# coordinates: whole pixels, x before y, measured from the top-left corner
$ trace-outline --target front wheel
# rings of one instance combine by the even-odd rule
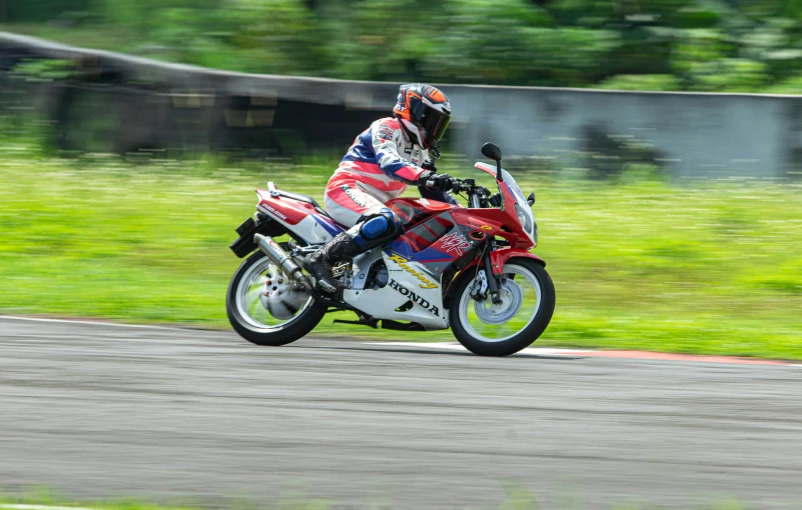
[[[451,328],[458,341],[474,354],[486,356],[506,356],[517,352],[532,344],[543,332],[550,322],[555,306],[555,293],[554,286],[546,270],[536,261],[526,258],[512,258],[505,265],[500,280],[499,291],[502,303],[496,306],[489,298],[479,301],[474,300],[470,292],[476,272],[468,270],[461,275],[456,283],[453,302],[449,312]]]
[[[263,252],[257,251],[244,261],[234,275],[228,288],[226,304],[228,318],[235,331],[251,343],[266,346],[281,346],[299,339],[309,333],[321,320],[326,312],[326,306],[317,302],[299,285],[285,277]]]

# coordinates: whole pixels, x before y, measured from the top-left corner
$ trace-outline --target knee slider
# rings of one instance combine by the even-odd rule
[[[381,238],[391,232],[392,228],[391,222],[385,215],[379,215],[366,221],[361,225],[360,232],[363,237],[368,240],[373,240]]]
[[[354,240],[365,249],[371,248],[382,244],[391,240],[401,232],[401,224],[397,217],[388,208],[384,208],[358,225],[359,231]]]

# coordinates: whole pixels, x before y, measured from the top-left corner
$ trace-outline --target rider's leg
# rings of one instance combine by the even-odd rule
[[[400,221],[391,210],[382,205],[367,212],[357,224],[335,237],[319,250],[311,255],[303,266],[313,275],[318,286],[323,290],[331,293],[336,292],[336,283],[332,276],[331,269],[333,265],[352,260],[355,256],[387,243],[401,233],[401,225]]]

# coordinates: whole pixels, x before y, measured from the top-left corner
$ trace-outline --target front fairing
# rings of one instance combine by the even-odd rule
[[[503,200],[500,209],[510,221],[509,227],[516,226],[519,231],[528,237],[532,247],[537,246],[537,224],[531,207],[528,203],[522,190],[512,175],[507,171],[502,169],[503,182],[496,181]],[[492,175],[495,180],[496,174],[496,168],[485,163],[477,162],[475,167]]]

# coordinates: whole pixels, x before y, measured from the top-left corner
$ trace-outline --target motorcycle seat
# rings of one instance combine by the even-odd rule
[[[346,230],[349,227],[342,225],[332,218],[319,204],[315,199],[307,195],[279,190],[275,191],[281,196],[292,199],[311,204],[319,214],[321,214],[333,221],[337,225]]]

